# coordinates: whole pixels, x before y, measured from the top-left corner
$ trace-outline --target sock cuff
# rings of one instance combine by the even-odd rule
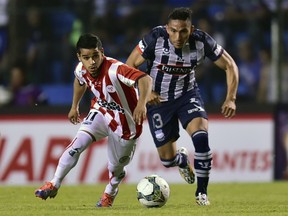
[[[204,130],[197,130],[199,131],[195,131],[191,136],[192,138],[200,134],[207,134],[208,136],[208,132]]]
[[[168,168],[169,167],[173,167],[177,165],[177,160],[179,156],[177,153],[174,158],[173,156],[173,158],[168,160],[160,158],[161,162],[163,165],[164,166]]]

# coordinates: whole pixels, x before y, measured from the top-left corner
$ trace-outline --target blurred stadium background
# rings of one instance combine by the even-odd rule
[[[227,181],[269,181],[288,179],[288,81],[288,0],[161,0],[157,1],[143,0],[55,0],[44,1],[33,0],[0,0],[0,184],[31,184],[49,179],[53,173],[59,155],[72,138],[79,127],[69,124],[66,118],[72,98],[72,84],[74,67],[77,61],[74,47],[80,33],[93,32],[101,37],[106,55],[124,61],[145,32],[157,25],[165,25],[168,13],[175,7],[183,6],[190,7],[194,13],[193,22],[195,26],[209,33],[233,56],[240,70],[240,82],[237,102],[239,115],[233,120],[225,120],[219,115],[221,104],[225,96],[225,74],[208,62],[199,68],[196,74],[210,117],[210,139],[214,154],[214,169],[212,173],[212,181],[220,182]],[[176,169],[168,172],[159,163],[155,148],[145,122],[143,133],[127,181],[135,183],[146,174],[157,173],[172,182],[182,182]],[[68,179],[66,183],[95,183],[107,180],[105,149],[106,141],[96,142],[83,157]],[[191,140],[184,133],[178,143],[185,145],[192,151]],[[84,116],[89,107],[90,95],[86,94],[81,109]],[[18,77],[15,67],[25,80],[16,86],[14,77]]]

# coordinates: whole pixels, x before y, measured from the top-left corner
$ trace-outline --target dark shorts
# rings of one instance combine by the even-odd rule
[[[171,140],[176,141],[179,137],[179,119],[183,127],[185,130],[189,122],[193,119],[197,117],[202,117],[208,119],[207,113],[204,108],[204,104],[198,90],[193,90],[186,93],[186,94],[175,100],[161,103],[160,105],[147,105],[147,116],[149,124],[150,131],[154,140],[156,147],[159,147]]]

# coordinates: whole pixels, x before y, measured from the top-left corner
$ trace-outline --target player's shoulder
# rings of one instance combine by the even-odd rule
[[[156,26],[147,33],[142,39],[139,44],[141,50],[141,46],[144,49],[149,50],[153,52],[153,50],[158,39],[161,38],[167,39],[169,37],[167,32],[165,26]]]
[[[86,73],[86,70],[82,62],[80,62],[76,65],[75,70],[75,74],[81,74]]]
[[[74,73],[76,77],[80,78],[81,77],[86,73],[87,73],[87,71],[84,66],[82,62],[79,62],[75,67]]]
[[[83,65],[83,64],[84,63],[80,62],[75,66],[75,70],[77,70],[77,71],[82,69]]]
[[[205,47],[208,47],[215,48],[215,47],[217,44],[216,40],[210,35],[206,32],[199,29],[195,29],[191,35],[190,39],[190,43],[192,41],[199,41],[203,43],[204,45],[205,43]]]
[[[165,26],[157,26],[153,28],[152,29],[149,33],[150,37],[156,38],[161,37],[166,37],[168,36]]]
[[[120,60],[110,57],[105,56],[102,66],[102,70],[105,70],[109,72],[107,73],[112,73],[113,75],[116,71],[116,73],[119,73],[119,71],[126,70],[126,66],[129,66],[125,64]]]
[[[191,37],[192,38],[195,40],[197,40],[201,41],[205,40],[208,35],[208,33],[203,31],[199,29],[196,29],[192,32]]]
[[[104,60],[102,68],[103,67],[105,67],[107,69],[113,67],[114,69],[108,71],[112,72],[114,70],[115,72],[115,69],[118,73],[120,72],[135,71],[139,71],[138,69],[130,66],[124,63],[123,62],[123,61],[109,57],[106,56]]]
[[[121,65],[124,63],[119,60],[111,57],[105,56],[103,63],[103,65],[107,65],[109,68],[112,64],[115,65]]]

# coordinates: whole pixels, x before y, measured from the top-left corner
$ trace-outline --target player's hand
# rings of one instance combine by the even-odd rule
[[[138,102],[133,113],[133,120],[137,123],[135,124],[141,125],[146,118],[147,110],[145,104],[142,104]]]
[[[236,112],[236,107],[235,100],[225,100],[225,102],[223,104],[221,108],[221,113],[225,116],[223,117],[229,118],[233,118],[235,116]]]
[[[160,104],[160,99],[161,99],[159,95],[159,94],[153,91],[152,91],[149,97],[148,104],[151,105],[155,105]]]
[[[76,124],[80,123],[80,117],[79,110],[74,108],[71,108],[68,114],[68,119],[69,119],[71,123],[76,125]]]

